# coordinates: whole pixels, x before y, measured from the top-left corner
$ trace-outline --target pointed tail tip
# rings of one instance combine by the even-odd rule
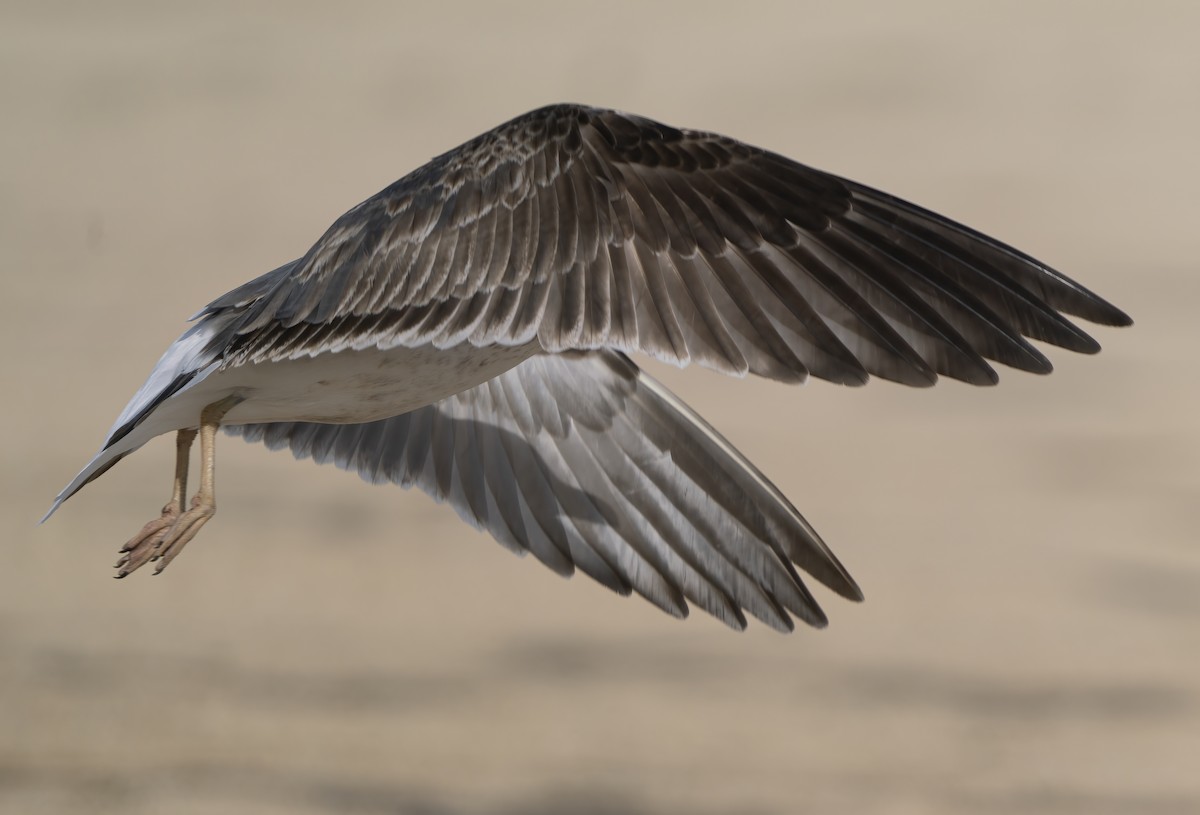
[[[133,450],[114,452],[108,446],[99,452],[89,463],[56,497],[48,510],[38,523],[39,526],[47,521],[57,510],[63,504],[88,484],[105,473]]]
[[[43,524],[53,515],[66,499],[65,493],[60,493],[55,499],[50,507],[37,523],[38,527]]]

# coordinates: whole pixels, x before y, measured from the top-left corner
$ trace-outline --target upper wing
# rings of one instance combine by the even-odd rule
[[[872,375],[927,386],[941,374],[981,385],[997,380],[987,360],[1042,373],[1051,365],[1025,338],[1043,340],[1075,351],[1094,352],[1099,346],[1059,312],[1114,326],[1130,322],[1125,314],[1077,284],[1011,247],[901,200],[719,135],[678,129],[614,111],[561,104],[525,114],[443,155],[344,214],[305,255],[276,277],[242,316],[227,364],[370,346],[523,343],[536,337],[547,351],[612,347],[682,364],[692,360],[725,372],[797,380],[809,374],[854,385]]]
[[[355,471],[368,481],[414,485],[454,506],[461,516],[515,551],[529,551],[555,571],[568,576],[576,567],[623,595],[634,591],[675,616],[685,616],[689,600],[735,628],[745,628],[743,609],[780,631],[793,628],[789,613],[813,625],[824,625],[825,617],[795,571],[794,563],[843,596],[861,600],[861,591],[815,532],[774,486],[705,422],[624,356],[610,351],[537,356],[484,384],[408,414],[362,425],[284,423],[226,427],[230,433]]]

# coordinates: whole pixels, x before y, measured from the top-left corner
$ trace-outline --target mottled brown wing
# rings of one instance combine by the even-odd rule
[[[228,364],[293,357],[347,348],[540,342],[547,351],[609,347],[683,364],[693,361],[732,374],[752,373],[792,382],[811,375],[855,385],[874,375],[913,385],[930,385],[941,374],[981,385],[997,381],[987,359],[1033,372],[1049,372],[1051,365],[1026,337],[1089,354],[1099,346],[1061,313],[1105,324],[1128,324],[1126,315],[1073,281],[1004,244],[906,202],[723,136],[683,130],[613,111],[561,104],[529,112],[441,156],[346,213],[246,311],[227,356]]]

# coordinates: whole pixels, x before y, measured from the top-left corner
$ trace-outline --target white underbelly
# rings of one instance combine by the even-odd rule
[[[137,416],[142,417],[135,427],[107,444],[57,497],[50,513],[74,492],[121,457],[162,433],[198,426],[203,408],[233,396],[241,400],[222,418],[222,425],[299,421],[345,424],[364,423],[397,416],[472,388],[507,371],[541,350],[536,342],[516,347],[473,347],[467,344],[441,351],[432,347],[349,350],[300,359],[220,369],[218,361],[204,360],[205,345],[223,326],[219,319],[200,323],[170,346],[150,376],[117,420],[113,433]],[[195,374],[187,384],[164,399],[161,393],[186,373]]]
[[[482,348],[465,345],[442,350],[432,347],[352,350],[321,354],[311,358],[248,365],[212,372],[197,388],[207,403],[235,394],[244,400],[223,417],[223,425],[287,421],[306,421],[343,424],[369,422],[402,414],[474,387],[514,367],[538,351],[536,344],[514,347],[495,346]]]

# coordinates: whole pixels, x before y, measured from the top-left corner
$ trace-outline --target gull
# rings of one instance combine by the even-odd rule
[[[528,112],[438,157],[343,214],[303,256],[224,294],[196,313],[116,420],[98,455],[61,491],[43,521],[78,490],[157,435],[177,433],[172,495],[162,511],[121,549],[118,578],[154,560],[160,573],[214,515],[216,431],[356,472],[367,481],[419,487],[518,554],[528,553],[562,576],[580,570],[620,595],[635,593],[680,619],[695,605],[737,630],[747,627],[746,612],[776,630],[791,631],[796,619],[818,628],[828,622],[797,569],[846,599],[862,600],[862,591],[813,528],[770,481],[702,418],[639,367],[628,355],[793,383],[812,377],[857,387],[873,376],[910,386],[931,387],[941,375],[979,386],[998,382],[991,362],[1045,375],[1052,364],[1029,340],[1094,354],[1099,344],[1063,315],[1113,327],[1132,323],[1126,314],[1069,278],[1004,243],[893,196],[719,134],[675,128],[634,114],[563,103]],[[188,454],[199,436],[199,490],[187,505]]]

